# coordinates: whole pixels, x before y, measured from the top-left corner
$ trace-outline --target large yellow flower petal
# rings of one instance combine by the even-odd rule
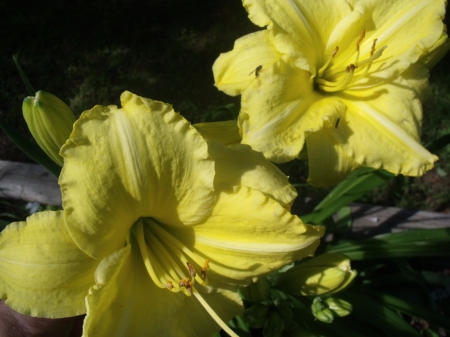
[[[419,132],[422,120],[420,103],[413,89],[406,90],[409,86],[405,80],[398,78],[395,83],[389,83],[379,87],[377,91],[360,91],[361,100],[354,97],[344,98],[345,95],[341,95],[341,99],[348,109],[344,122],[338,126],[344,131],[343,138],[336,140],[347,156],[352,157],[360,165],[369,167],[385,169],[395,174],[418,176],[423,175],[427,170],[431,169],[438,158],[427,151],[419,142]],[[377,97],[377,100],[363,99],[369,95]]]
[[[195,128],[202,136],[207,142],[213,141],[217,141],[222,143],[226,145],[239,144],[241,141],[241,137],[239,133],[239,129],[236,120],[228,120],[230,121],[209,122],[193,124]]]
[[[126,92],[121,95],[122,108],[97,106],[83,114],[75,124],[71,137],[61,152],[65,159],[65,163],[60,179],[67,227],[75,242],[88,254],[94,257],[102,257],[124,246],[128,231],[138,218],[148,216],[171,225],[188,225],[200,222],[210,213],[215,197],[213,190],[214,164],[209,157],[206,142],[185,119],[173,111],[171,105],[143,98]]]
[[[99,262],[89,257],[76,246],[65,227],[62,212],[49,212],[36,213],[28,218],[26,222],[13,223],[0,233],[0,297],[9,306],[18,312],[26,315],[51,318],[59,318],[79,315],[86,312],[85,301],[89,289],[94,283],[94,273]]]
[[[281,57],[272,44],[270,34],[266,31],[253,33],[240,38],[235,42],[233,51],[221,54],[214,64],[213,69],[215,84],[219,90],[223,91],[228,94],[233,96],[238,95],[251,84],[258,81],[261,74]]]
[[[237,145],[229,147],[217,142],[209,142],[209,151],[215,162],[216,175],[215,180],[216,191],[223,190],[228,190],[235,186],[240,185],[250,187],[264,193],[277,201],[284,207],[290,208],[290,207],[297,195],[295,188],[289,184],[287,177],[276,166],[271,163],[259,152],[253,151],[250,146],[244,145]]]
[[[317,66],[321,61],[327,39],[334,27],[339,21],[343,17],[350,12],[350,7],[346,1],[342,0],[334,0],[332,8],[334,15],[326,15],[330,10],[330,2],[327,0],[303,1],[299,0],[268,0],[264,1],[260,0],[244,0],[243,3],[249,14],[250,20],[261,27],[268,26],[268,30],[272,32],[274,36],[274,42],[278,50],[294,60],[296,66],[314,74]]]
[[[105,258],[99,266],[95,276],[96,285],[90,289],[87,299],[87,308],[88,314],[85,320],[84,331],[84,336],[89,337],[150,336],[164,336],[171,337],[210,336],[221,329],[200,304],[194,296],[186,296],[182,293],[173,293],[167,290],[156,287],[146,270],[135,239],[132,235],[127,246]],[[221,317],[228,320],[242,311],[241,301],[237,293],[222,292],[220,293],[202,295]]]
[[[336,124],[331,125],[327,125],[322,129],[309,135],[306,140],[308,155],[308,183],[317,187],[324,187],[334,185],[345,179],[348,174],[361,166],[350,157],[348,157],[337,143],[333,135],[341,130],[335,127]]]
[[[188,246],[193,246],[192,250],[208,259],[210,268],[207,273],[210,286],[225,283],[235,286],[249,285],[253,277],[266,274],[283,266],[296,259],[312,256],[324,232],[323,228],[303,224],[299,218],[291,214],[275,201],[258,191],[241,186],[236,188],[232,191],[221,193],[210,217],[203,224],[184,229],[171,230],[172,234]]]
[[[309,81],[309,72],[290,66],[283,62],[279,62],[260,75],[261,82],[243,93],[241,110],[238,121],[242,136],[242,143],[251,145],[254,150],[263,152],[266,157],[275,162],[284,162],[294,159],[303,147],[304,141],[304,135],[302,131],[319,128],[316,122],[322,118],[317,114],[307,114],[309,107],[321,97],[314,92],[312,85]],[[303,129],[298,129],[301,124]]]

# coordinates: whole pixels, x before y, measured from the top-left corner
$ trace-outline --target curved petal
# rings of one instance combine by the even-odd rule
[[[113,106],[105,107],[97,106],[83,114],[75,124],[71,137],[62,149],[61,153],[66,160],[60,178],[66,223],[70,233],[79,247],[92,257],[102,257],[124,246],[127,233],[135,221],[140,217],[149,216],[171,225],[189,225],[202,221],[210,212],[215,199],[213,190],[214,164],[209,157],[206,143],[193,127],[167,104],[140,97],[124,91],[121,98],[123,109]]]
[[[273,63],[280,59],[281,55],[273,46],[269,33],[265,30],[247,35],[236,40],[232,51],[226,53],[222,53],[215,62],[213,66],[213,72],[216,87],[227,94],[233,96],[238,95],[246,88],[258,79],[260,73],[265,71],[266,68],[270,68]]]
[[[236,120],[230,120],[228,121],[211,122],[199,123],[192,125],[202,136],[207,142],[214,141],[218,141],[226,145],[238,144],[241,140],[241,137],[239,133],[239,129]]]
[[[308,154],[308,168],[309,170],[308,183],[316,187],[325,187],[335,185],[343,180],[354,170],[360,167],[351,157],[346,156],[344,152],[337,143],[333,135],[333,133],[338,131],[332,128],[339,129],[340,125],[337,128],[328,126],[320,130],[309,135],[306,139]],[[341,120],[338,125],[345,124],[345,120]]]
[[[432,52],[437,41],[441,38],[444,28],[443,19],[445,15],[445,7],[444,0],[423,1],[419,0],[401,0],[389,2],[372,0],[361,0],[355,4],[355,11],[362,13],[361,20],[348,28],[359,33],[362,29],[366,29],[366,35],[361,44],[361,59],[369,56],[374,39],[377,39],[377,49],[382,46],[387,46],[381,57],[374,62],[368,76],[383,78],[391,78],[396,77],[421,57]],[[346,62],[343,67],[348,65],[349,58],[344,56],[340,59]],[[354,49],[348,48],[347,52],[354,53]],[[337,34],[346,34],[346,32],[338,31]]]
[[[210,336],[221,329],[200,304],[194,296],[187,296],[182,293],[173,293],[165,289],[158,288],[150,278],[146,270],[135,239],[132,235],[127,246],[112,254],[102,261],[95,275],[96,285],[90,289],[87,299],[87,309],[88,313],[84,325],[84,336],[88,337],[163,336],[173,337]],[[227,293],[206,294],[202,295],[214,309],[218,315],[226,321],[241,312],[242,308],[239,295]]]
[[[242,143],[251,145],[254,150],[263,152],[266,157],[275,162],[284,162],[294,159],[303,147],[304,141],[304,131],[312,128],[316,130],[316,121],[322,116],[307,113],[310,106],[319,99],[320,95],[313,91],[313,87],[309,80],[311,74],[281,61],[260,75],[261,80],[256,87],[243,91],[241,109],[238,121],[242,136]]]
[[[86,312],[85,301],[89,289],[94,283],[94,273],[99,262],[89,257],[76,246],[66,229],[61,211],[55,212],[48,211],[36,213],[28,218],[26,222],[20,222],[12,223],[0,233],[0,297],[9,306],[16,311],[23,314],[37,317],[58,318],[80,315]]]
[[[322,56],[325,48],[325,44],[335,25],[346,15],[350,12],[350,7],[346,1],[342,0],[334,0],[331,6],[330,1],[324,0],[307,1],[297,0],[269,0],[265,1],[257,0],[243,0],[244,6],[248,11],[250,20],[260,26],[268,26],[268,30],[272,31],[274,35],[274,42],[278,50],[283,53],[294,59],[296,66],[309,72],[314,74],[318,63],[322,61]]]
[[[377,87],[378,91],[359,91],[360,98],[341,95],[341,99],[348,109],[342,130],[346,133],[336,140],[347,156],[352,157],[359,165],[375,168],[382,168],[396,174],[415,176],[420,176],[433,167],[435,162],[438,158],[427,151],[419,142],[419,134],[422,120],[421,105],[414,90],[409,86],[406,80],[399,77],[396,81]],[[377,96],[377,99],[363,99],[369,97]]]
[[[208,143],[210,155],[214,158],[216,166],[215,186],[216,191],[224,190],[228,190],[237,185],[250,187],[264,193],[277,201],[284,207],[289,208],[292,203],[297,196],[296,190],[288,181],[286,175],[270,162],[259,152],[253,151],[250,146],[240,144],[228,147],[218,142],[212,142]]]
[[[288,264],[294,260],[313,255],[321,237],[324,233],[324,228],[303,224],[297,216],[291,214],[278,203],[260,192],[246,187],[234,187],[234,191],[221,193],[211,215],[205,223],[188,228],[195,233],[190,232],[186,229],[178,228],[171,233],[185,243],[192,242],[192,249],[209,260],[208,280],[210,285],[223,287],[222,283],[227,283],[234,286],[244,286],[249,284],[253,277],[261,276]]]

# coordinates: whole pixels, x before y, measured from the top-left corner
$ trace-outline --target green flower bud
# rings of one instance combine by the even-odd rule
[[[352,311],[352,305],[348,302],[341,299],[333,298],[329,298],[325,299],[325,303],[328,308],[333,311],[334,314],[340,317],[343,317],[349,315]]]
[[[263,333],[264,337],[277,337],[281,336],[283,331],[285,327],[285,322],[277,311],[272,311],[269,315],[269,316],[264,326]]]
[[[76,120],[74,115],[68,106],[57,97],[41,90],[37,92],[35,97],[31,96],[25,98],[22,107],[23,115],[31,133],[39,145],[51,159],[59,165],[63,167],[63,159],[59,154],[60,149],[69,137],[72,130],[73,124]]]
[[[330,309],[326,308],[322,310],[317,312],[313,312],[315,317],[320,321],[324,322],[325,323],[332,323],[334,319],[334,317],[333,313]]]
[[[290,294],[297,296],[308,296],[321,295],[335,293],[344,289],[351,284],[357,273],[350,268],[350,259],[343,254],[337,253],[330,254],[324,254],[297,265],[278,277],[275,286],[279,289]]]
[[[250,326],[257,329],[263,327],[267,319],[269,311],[269,307],[265,305],[261,304],[255,304],[244,312],[243,315],[244,319],[247,321]]]
[[[266,300],[270,297],[270,293],[271,287],[269,281],[265,278],[261,278],[255,283],[251,284],[247,287],[239,289],[241,294],[246,300],[258,303],[262,302]]]

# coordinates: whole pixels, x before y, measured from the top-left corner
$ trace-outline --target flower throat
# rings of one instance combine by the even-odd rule
[[[376,50],[376,45],[377,39],[374,39],[371,48],[369,57],[361,61],[359,60],[360,56],[360,45],[365,36],[365,30],[363,30],[356,44],[356,54],[354,62],[347,65],[346,69],[333,69],[337,67],[332,67],[333,60],[338,53],[340,47],[336,46],[336,47],[327,61],[319,70],[314,80],[315,89],[320,92],[327,93],[331,93],[341,91],[346,89],[350,86],[366,76],[369,71],[374,60],[378,59],[387,46],[384,46],[378,50]]]

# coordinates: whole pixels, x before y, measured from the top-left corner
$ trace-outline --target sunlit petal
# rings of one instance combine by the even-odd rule
[[[46,212],[34,213],[26,222],[20,222],[12,223],[0,233],[0,297],[5,303],[16,311],[26,315],[51,318],[59,318],[80,315],[86,312],[84,299],[89,289],[94,283],[94,272],[99,262],[89,257],[76,246],[65,227],[62,212]]]
[[[126,91],[121,97],[123,108],[98,106],[84,113],[76,123],[70,139],[61,152],[65,159],[65,164],[60,178],[66,222],[70,233],[77,244],[90,255],[96,257],[104,256],[123,246],[129,229],[139,217],[150,216],[172,225],[190,225],[203,220],[210,212],[215,199],[213,191],[214,163],[209,157],[206,143],[190,124],[174,111],[170,105],[136,96]]]
[[[135,239],[132,235],[127,246],[112,254],[103,260],[95,274],[96,285],[90,289],[87,299],[87,308],[88,314],[85,320],[84,329],[85,336],[106,337],[133,336],[171,336],[175,337],[184,336],[210,336],[221,329],[193,296],[186,296],[181,293],[172,293],[167,290],[156,287],[146,271]],[[238,293],[220,292],[219,293],[202,295],[220,316],[227,320],[240,313],[242,309]]]

